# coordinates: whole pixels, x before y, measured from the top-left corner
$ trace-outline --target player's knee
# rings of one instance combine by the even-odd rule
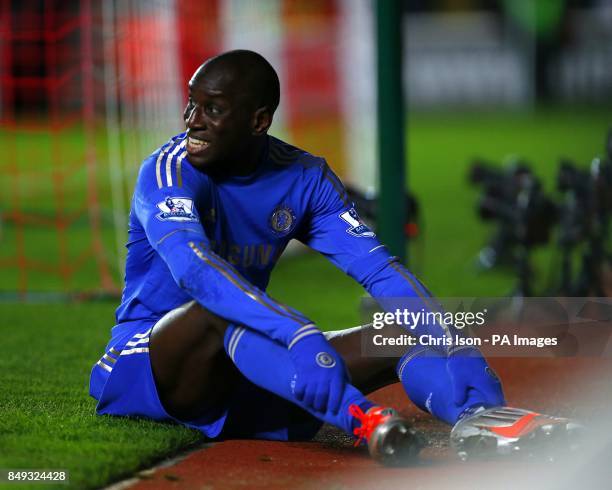
[[[213,313],[194,300],[181,307],[185,309],[187,314],[193,323],[207,329],[211,328],[217,331],[222,339],[229,324],[226,320]]]
[[[194,300],[173,310],[164,316],[154,327],[151,335],[150,348],[152,363],[160,378],[172,380],[187,362],[193,362],[205,364],[215,356],[223,352],[223,339],[227,326],[227,322],[205,309]]]

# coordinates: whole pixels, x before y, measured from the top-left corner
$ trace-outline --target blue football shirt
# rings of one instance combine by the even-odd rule
[[[131,205],[124,292],[116,315],[118,324],[137,321],[155,321],[169,311],[193,299],[214,313],[234,323],[245,325],[287,345],[301,332],[312,329],[312,322],[301,313],[274,300],[265,293],[272,269],[290,240],[297,239],[323,254],[338,267],[361,283],[373,296],[402,297],[425,297],[427,291],[388,251],[359,217],[348,197],[343,185],[324,160],[268,135],[266,149],[255,173],[249,176],[216,179],[190,165],[185,147],[187,137],[182,132],[145,159],[141,166]]]

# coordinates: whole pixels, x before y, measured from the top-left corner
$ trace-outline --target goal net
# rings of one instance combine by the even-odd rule
[[[188,79],[203,59],[228,49],[247,48],[261,52],[278,70],[282,85],[282,101],[271,132],[326,158],[342,176],[363,182],[372,181],[370,174],[374,168],[373,125],[373,116],[373,64],[367,48],[355,51],[355,43],[366,47],[371,36],[369,0],[258,0],[0,0],[0,167],[0,296],[26,299],[44,296],[119,294],[121,290],[130,197],[141,160],[183,128],[181,118]]]

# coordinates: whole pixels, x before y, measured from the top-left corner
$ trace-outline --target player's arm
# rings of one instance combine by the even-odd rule
[[[316,174],[309,179],[307,185],[310,195],[310,215],[301,237],[302,241],[325,256],[334,264],[358,282],[385,308],[391,307],[396,308],[407,298],[410,309],[423,309],[427,311],[438,311],[441,307],[421,282],[402,265],[361,221],[348,197],[344,186],[323,160]],[[462,405],[467,398],[469,390],[476,389],[493,399],[499,392],[497,381],[487,374],[489,370],[486,362],[478,350],[474,348],[455,350],[452,346],[447,353],[449,357],[447,366],[453,382],[454,398],[457,405]],[[458,331],[437,323],[432,325],[420,324],[413,329],[414,335],[454,336]]]
[[[207,190],[206,179],[190,167],[181,166],[176,160],[181,154],[179,149],[173,158],[169,156],[172,152],[168,150],[165,157],[163,152],[143,164],[134,194],[134,210],[152,246],[164,260],[177,284],[208,310],[232,323],[244,325],[288,346],[296,371],[294,391],[297,398],[318,409],[337,411],[341,400],[342,387],[346,381],[346,374],[342,360],[328,343],[319,329],[304,315],[276,301],[241,276],[229,263],[213,252],[208,239],[198,217],[195,203]],[[319,356],[326,354],[335,361],[330,365],[320,365]]]
[[[384,308],[390,312],[398,308],[407,308],[414,311],[443,312],[442,307],[428,290],[378,239],[372,231],[360,219],[341,182],[325,162],[321,161],[317,171],[312,170],[307,186],[310,198],[310,215],[300,237],[307,245],[323,254],[335,265],[357,281]],[[461,333],[452,326],[448,326],[439,322],[417,324],[412,330],[415,336],[426,334],[439,337],[446,336],[452,339]]]
[[[196,207],[197,200],[208,191],[207,180],[186,164],[177,160],[182,154],[179,149],[172,157],[172,151],[168,150],[153,157],[142,165],[134,195],[134,210],[151,245],[165,261],[177,284],[207,309],[230,322],[246,325],[286,345],[294,341],[297,333],[318,332],[313,322],[300,313],[274,300],[244,278],[226,261],[212,251],[209,239],[204,232]]]
[[[337,266],[360,284],[384,306],[397,305],[389,298],[402,299],[409,298],[411,306],[419,305],[427,310],[436,310],[438,306],[434,299],[422,283],[401,264],[397,257],[391,255],[386,247],[379,241],[375,235],[360,219],[341,182],[325,162],[321,161],[319,166],[309,170],[310,174],[306,184],[309,197],[309,216],[300,238],[305,244],[321,253]],[[415,333],[419,335],[425,333],[443,335],[444,331],[440,326],[434,325],[429,328],[419,325]]]

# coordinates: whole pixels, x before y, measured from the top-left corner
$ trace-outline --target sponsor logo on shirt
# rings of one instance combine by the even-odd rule
[[[285,205],[281,205],[276,207],[273,211],[269,221],[274,232],[280,235],[286,235],[292,230],[296,219],[295,215],[292,209]]]
[[[158,209],[162,212],[156,215],[159,220],[164,221],[191,222],[198,222],[199,220],[193,209],[194,205],[192,199],[181,197],[167,197],[164,201],[157,204]]]
[[[355,209],[351,208],[350,210],[346,211],[338,216],[351,226],[345,231],[349,234],[358,237],[374,237],[375,233],[369,229],[369,227],[362,222]]]
[[[277,248],[272,244],[241,244],[211,240],[211,247],[214,252],[226,260],[231,264],[242,269],[255,268],[262,269],[274,264],[278,259],[283,248]]]

